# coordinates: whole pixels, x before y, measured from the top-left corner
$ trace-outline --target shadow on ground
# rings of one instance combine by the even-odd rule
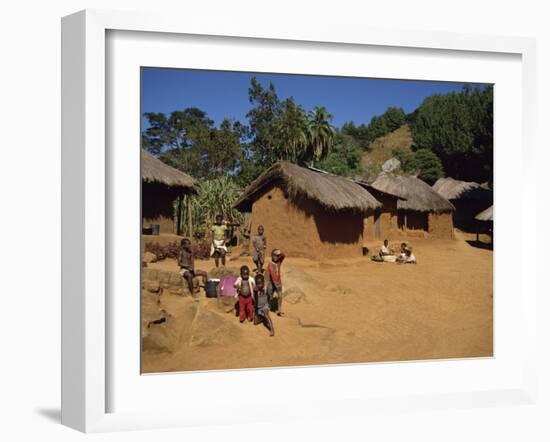
[[[473,240],[466,240],[466,241],[470,246],[487,250],[493,250],[493,244],[491,243],[487,243],[479,241]]]

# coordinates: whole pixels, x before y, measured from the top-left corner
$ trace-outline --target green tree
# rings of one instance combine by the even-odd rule
[[[406,123],[407,116],[405,112],[402,108],[390,107],[381,115],[377,116],[373,116],[366,130],[367,133],[368,143],[397,129]]]
[[[415,154],[411,151],[407,149],[403,148],[395,148],[392,152],[393,156],[400,161],[400,167],[401,171],[410,174],[416,174],[419,168]]]
[[[362,164],[362,152],[361,148],[355,139],[348,135],[338,134],[335,138],[335,144],[333,149],[330,154],[318,163],[318,168],[337,175],[354,177],[363,175]]]
[[[303,156],[307,147],[308,137],[307,138],[308,131],[306,115],[302,107],[295,104],[293,98],[288,98],[282,104],[280,113],[275,122],[277,137],[277,147],[275,151],[277,159],[281,159],[296,162]]]
[[[416,145],[429,149],[441,159],[445,174],[457,179],[492,182],[493,160],[493,90],[491,85],[482,89],[465,87],[461,92],[433,95],[425,99],[418,110],[412,126],[413,139]]]
[[[352,137],[362,149],[368,149],[369,136],[369,132],[368,127],[363,123],[356,127],[355,122],[351,121],[343,124],[340,131],[343,135],[347,135]]]
[[[277,159],[278,136],[276,122],[281,112],[281,104],[274,87],[271,82],[266,90],[254,76],[248,89],[249,101],[253,106],[246,115],[249,121],[251,142],[248,147],[249,151],[248,158],[255,162],[268,166]]]
[[[308,127],[309,145],[306,154],[306,159],[311,165],[325,157],[329,154],[333,146],[335,130],[331,124],[332,116],[325,107],[316,107],[308,113]]]
[[[164,162],[180,170],[190,173],[197,178],[212,178],[217,175],[234,171],[243,156],[242,147],[242,139],[246,136],[247,128],[238,122],[232,122],[226,118],[221,124],[219,128],[214,127],[214,123],[203,110],[195,108],[188,108],[182,111],[174,111],[168,117],[161,113],[149,113],[143,114],[149,123],[149,127],[142,133],[142,144],[145,149],[158,156]]]
[[[419,178],[431,185],[436,181],[443,176],[443,167],[440,159],[433,152],[428,149],[418,149],[414,154],[417,170],[418,168],[418,178]]]

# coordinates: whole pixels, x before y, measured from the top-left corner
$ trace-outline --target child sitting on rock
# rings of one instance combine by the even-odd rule
[[[277,299],[276,315],[283,316],[282,308],[283,292],[281,276],[281,265],[286,256],[278,249],[273,249],[271,256],[271,261],[267,267],[268,283],[267,290],[270,297],[271,298]]]
[[[242,266],[240,270],[240,277],[236,280],[235,285],[237,292],[236,297],[238,298],[239,314],[240,322],[243,323],[247,317],[249,322],[253,321],[254,315],[253,295],[255,287],[255,282],[250,276],[250,271],[248,266]]]
[[[274,336],[274,328],[271,319],[269,315],[270,305],[270,297],[265,287],[265,280],[263,274],[259,274],[255,276],[255,285],[256,287],[254,291],[255,313],[255,324],[263,323],[265,327],[269,330],[270,336]]]
[[[199,287],[194,287],[194,283],[193,281],[196,276],[202,277],[203,285],[205,285],[208,278],[206,271],[195,269],[194,259],[194,255],[191,248],[191,241],[187,238],[183,238],[180,243],[180,248],[177,261],[180,268],[180,274],[186,281],[190,292],[197,302],[199,299],[196,290]]]

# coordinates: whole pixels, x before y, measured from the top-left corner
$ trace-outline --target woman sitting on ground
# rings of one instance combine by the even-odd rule
[[[406,249],[405,247],[404,256],[403,254],[398,257],[397,260],[398,263],[404,263],[404,264],[408,263],[412,264],[416,264],[416,258],[412,252],[411,248],[407,247]]]

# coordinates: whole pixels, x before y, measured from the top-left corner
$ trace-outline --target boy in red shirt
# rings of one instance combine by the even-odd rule
[[[243,323],[247,317],[249,322],[252,322],[254,318],[254,311],[253,294],[256,287],[254,279],[250,278],[250,271],[248,266],[242,266],[240,270],[240,276],[236,281],[234,286],[238,293],[235,295],[238,299],[240,322]]]
[[[286,256],[278,249],[273,249],[271,256],[271,262],[267,265],[268,286],[267,288],[269,297],[277,299],[277,305],[276,314],[279,316],[283,316],[282,308],[283,292],[281,276],[281,265]]]

